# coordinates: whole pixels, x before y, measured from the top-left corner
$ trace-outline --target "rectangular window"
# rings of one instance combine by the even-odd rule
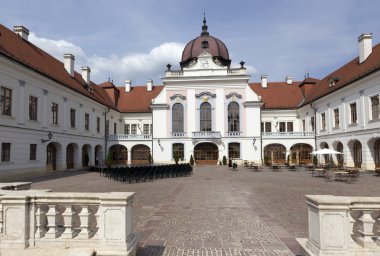
[[[114,134],[117,134],[117,125],[118,124],[114,123],[114,127],[113,128]]]
[[[70,126],[71,128],[75,128],[75,118],[76,120],[75,113],[75,109],[70,109]]]
[[[30,144],[30,160],[36,160],[37,146],[37,144]]]
[[[375,95],[377,96],[374,96],[370,98],[371,100],[371,108],[372,120],[380,119],[379,118],[379,95]]]
[[[287,132],[293,132],[293,122],[287,122]]]
[[[10,161],[10,157],[11,143],[2,143],[1,152],[1,161],[4,162],[8,162]]]
[[[279,125],[279,132],[286,132],[286,122],[280,122]]]
[[[339,114],[339,109],[334,109],[334,126],[335,128],[339,128],[340,123],[339,122],[340,119]]]
[[[302,131],[305,132],[306,130],[306,122],[304,118],[302,121]]]
[[[100,117],[97,117],[96,122],[96,128],[98,134],[100,131]]]
[[[4,87],[1,87],[0,90],[0,104],[1,115],[4,115],[11,116],[12,98],[12,90]]]
[[[229,143],[228,146],[228,153],[229,155],[228,154],[229,159],[240,159],[240,143]]]
[[[264,125],[265,123],[265,128],[264,126],[265,132],[271,132],[271,122],[265,122]]]
[[[29,120],[37,120],[37,112],[38,98],[31,96],[29,98]]]
[[[52,124],[54,125],[58,125],[58,104],[56,103],[52,103],[51,112],[52,110]]]
[[[313,115],[310,120],[310,123],[312,132],[316,131],[315,130],[315,118]]]
[[[149,134],[149,124],[144,124],[143,127],[143,133],[145,134]]]
[[[106,120],[105,127],[105,135],[109,135],[109,120]]]
[[[87,113],[85,113],[85,130],[89,131],[87,130],[89,130],[89,114]]]
[[[357,112],[356,103],[352,103],[351,105],[350,103],[351,117],[351,124],[353,124],[357,123]]]
[[[326,130],[326,124],[325,113],[321,113],[321,130]]]
[[[137,134],[137,125],[136,124],[132,124],[131,127],[131,134]]]
[[[125,124],[124,127],[124,134],[130,134],[130,125],[129,124]]]
[[[172,156],[174,160],[176,156],[183,161],[184,159],[184,144],[180,143],[176,143],[174,144],[173,145],[173,149],[172,153],[173,154]]]

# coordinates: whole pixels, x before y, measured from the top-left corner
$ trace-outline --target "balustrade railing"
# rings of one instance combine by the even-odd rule
[[[183,76],[183,71],[166,71],[166,77],[179,77]]]
[[[314,137],[315,133],[313,132],[262,132],[262,136],[265,137]]]
[[[380,255],[380,197],[349,197],[325,195],[314,195],[310,196],[306,196],[307,200],[309,225],[309,238],[297,238],[297,242],[301,245],[306,255],[344,255],[348,256],[361,255]]]
[[[59,249],[70,247],[93,248],[99,256],[104,252],[123,252],[127,255],[136,248],[141,235],[133,232],[133,221],[132,204],[134,193],[122,192],[100,193],[57,193],[42,191],[8,191],[0,195],[0,234],[0,254],[9,250],[22,250],[28,247],[49,248],[53,247]]]
[[[238,131],[228,131],[227,133],[226,131],[226,136],[231,137],[241,136],[242,134],[242,132]]]
[[[234,68],[230,69],[227,69],[227,74],[234,75],[234,74],[237,75],[242,75],[246,74],[246,70],[241,68]]]
[[[172,132],[171,135],[172,133],[172,137],[185,137],[186,136],[186,132]]]
[[[112,135],[108,135],[107,138],[109,141],[113,141],[130,140],[150,140],[152,139],[152,135],[150,134],[116,134]]]
[[[221,139],[221,135],[220,132],[214,131],[199,131],[195,132],[192,132],[192,138],[195,139]]]

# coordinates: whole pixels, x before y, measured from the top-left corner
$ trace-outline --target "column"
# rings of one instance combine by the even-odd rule
[[[196,131],[197,123],[198,122],[199,124],[199,120],[196,120],[196,116],[197,111],[196,109],[195,90],[193,89],[189,89],[187,92],[187,112],[186,110],[187,118],[187,136],[191,137],[192,136],[192,132]]]
[[[361,118],[360,117],[361,126],[362,128],[366,128],[366,114],[367,116],[365,105],[364,95],[364,91],[362,89],[359,93],[360,97],[360,108],[359,106],[360,112],[357,114],[360,114]]]
[[[67,118],[68,113],[67,98],[65,97],[63,97],[63,131],[66,132],[67,130],[68,125]]]
[[[43,99],[42,106],[43,104],[42,115],[42,127],[45,129],[49,128],[48,127],[48,96],[48,91],[45,89],[43,89]]]
[[[83,105],[81,102],[79,105],[80,109],[79,110],[79,115],[78,130],[80,134],[82,134],[84,129],[84,124],[83,120],[84,118],[83,109]]]
[[[17,112],[18,119],[18,123],[21,124],[25,124],[25,112],[26,114],[25,107],[25,100],[26,102],[25,95],[25,81],[19,80],[19,95],[18,99],[19,103],[18,102],[19,107],[18,114]]]
[[[331,133],[333,124],[332,119],[330,104],[328,102],[327,106],[327,110],[326,123],[327,128],[326,126],[326,130],[329,134]]]
[[[92,108],[91,119],[90,117],[89,124],[90,132],[92,135],[93,137],[96,131],[96,121],[95,110],[96,109]]]

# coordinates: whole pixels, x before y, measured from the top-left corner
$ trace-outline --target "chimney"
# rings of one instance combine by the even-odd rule
[[[14,32],[22,37],[24,40],[28,40],[29,32],[29,30],[23,26],[14,26],[13,29]]]
[[[367,33],[369,34],[362,34],[362,35],[358,37],[359,47],[359,64],[363,63],[372,52],[372,33]]]
[[[130,92],[131,90],[131,80],[126,80],[125,83],[125,92]]]
[[[267,76],[268,75],[262,75],[261,78],[261,84],[262,88],[267,88],[268,81]]]
[[[293,80],[292,82],[292,76],[288,75],[286,78],[286,82],[288,85],[292,85]]]
[[[85,80],[86,84],[90,84],[90,77],[91,69],[87,66],[85,66],[81,68],[82,72],[82,78]]]
[[[70,76],[74,77],[74,66],[75,56],[71,54],[64,54],[64,66],[66,70],[70,75]]]
[[[151,79],[150,78],[147,82],[147,91],[152,91],[153,84],[153,80]]]

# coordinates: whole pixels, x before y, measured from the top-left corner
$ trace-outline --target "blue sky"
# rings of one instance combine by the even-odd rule
[[[373,33],[374,46],[380,39],[380,1],[370,0],[269,0],[256,1],[252,0],[228,1],[194,0],[188,1],[160,0],[91,0],[33,0],[1,0],[0,22],[9,28],[15,25],[24,25],[31,31],[30,40],[62,61],[63,53],[73,53],[76,57],[76,70],[80,71],[80,66],[89,65],[92,70],[92,79],[99,84],[111,77],[117,85],[122,85],[125,79],[131,79],[133,84],[145,84],[148,79],[152,79],[158,85],[168,62],[177,67],[183,48],[189,41],[200,34],[204,10],[205,11],[210,34],[222,40],[227,46],[234,65],[244,60],[250,74],[252,82],[259,81],[261,74],[267,74],[269,81],[283,81],[287,75],[292,75],[295,80],[302,80],[307,72],[313,77],[321,78],[358,55],[357,38],[362,33]]]

